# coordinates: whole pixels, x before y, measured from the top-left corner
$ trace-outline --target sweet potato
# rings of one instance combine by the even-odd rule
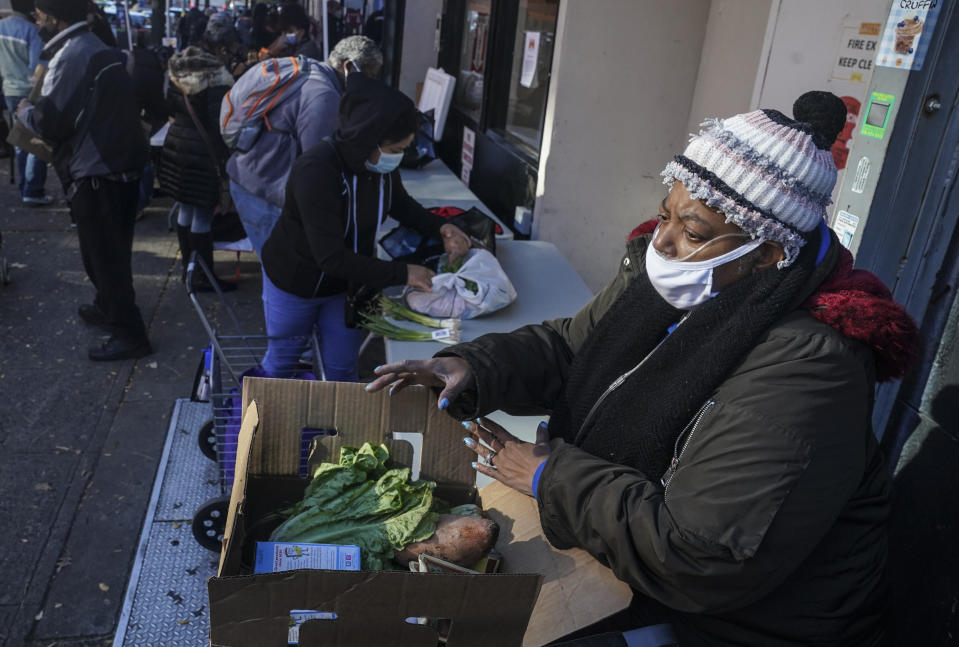
[[[416,560],[420,554],[425,553],[465,567],[471,567],[493,548],[499,532],[498,525],[490,519],[457,515],[448,514],[440,516],[435,534],[427,540],[408,545],[404,550],[396,552],[395,557],[398,562],[405,564],[412,560]]]

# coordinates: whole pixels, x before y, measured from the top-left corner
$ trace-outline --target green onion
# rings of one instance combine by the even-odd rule
[[[387,320],[383,316],[364,313],[360,313],[363,320],[359,325],[363,328],[386,338],[401,341],[437,341],[443,343],[454,344],[459,342],[460,329],[450,329],[446,328],[432,332],[428,331],[414,330],[399,326]]]
[[[398,319],[405,319],[428,327],[437,328],[447,328],[457,330],[461,328],[461,319],[436,319],[420,313],[415,312],[381,293],[378,300],[378,304],[382,310],[384,315]]]

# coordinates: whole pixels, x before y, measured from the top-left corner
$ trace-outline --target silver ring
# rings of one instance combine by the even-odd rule
[[[487,465],[491,467],[495,467],[493,463],[493,460],[497,454],[498,453],[494,450],[490,449],[490,450],[486,458],[486,461]]]

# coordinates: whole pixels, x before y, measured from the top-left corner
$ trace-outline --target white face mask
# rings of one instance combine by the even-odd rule
[[[664,257],[654,248],[652,243],[660,231],[658,226],[646,254],[645,262],[647,274],[653,286],[662,297],[675,308],[682,310],[688,310],[709,300],[713,295],[713,269],[744,256],[761,245],[765,241],[760,238],[754,239],[731,251],[714,258],[702,261],[686,261],[709,245],[724,238],[735,237],[749,237],[745,234],[725,234],[712,239],[681,259],[669,259]]]
[[[398,168],[404,156],[404,152],[396,153],[384,153],[380,147],[380,157],[376,164],[372,164],[367,160],[365,164],[366,169],[372,172],[382,174],[387,174]]]

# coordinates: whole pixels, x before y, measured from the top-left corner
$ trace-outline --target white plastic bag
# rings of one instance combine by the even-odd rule
[[[472,249],[467,252],[464,263],[457,272],[436,274],[432,280],[432,293],[414,289],[406,295],[407,304],[413,310],[433,317],[469,319],[498,310],[510,304],[517,296],[515,289],[494,255],[483,249]],[[441,257],[440,266],[444,264],[447,258]]]

